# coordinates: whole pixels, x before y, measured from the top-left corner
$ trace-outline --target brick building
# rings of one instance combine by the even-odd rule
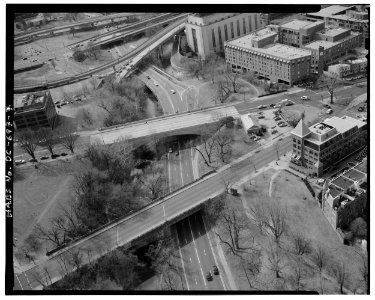
[[[308,127],[307,127],[301,119],[298,125],[291,132],[293,140],[292,156],[291,158],[290,167],[311,176],[319,177],[332,166],[337,162],[354,152],[367,143],[367,125],[365,122],[346,116],[340,118],[335,116]]]
[[[214,52],[224,52],[224,42],[230,39],[243,35],[261,28],[261,19],[259,13],[208,13],[206,14],[199,14],[189,15],[186,23],[186,27],[185,31],[188,44],[192,51],[198,54],[199,57],[203,59],[208,55]]]
[[[278,38],[278,32],[269,27],[241,37],[236,39],[230,40],[225,43],[225,53],[226,63],[230,65],[233,71],[245,72],[250,71],[254,72],[258,77],[280,83],[291,85],[310,74],[310,63],[311,53],[306,50],[281,44],[277,42]]]
[[[49,91],[45,91],[43,92],[39,92],[23,95],[14,95],[14,121],[16,129],[35,128],[49,126],[53,128],[56,120],[57,115],[54,103],[52,99],[51,95]]]

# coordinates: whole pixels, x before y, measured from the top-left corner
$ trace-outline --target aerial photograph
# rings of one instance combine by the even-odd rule
[[[367,192],[369,129],[367,124],[368,110],[369,4],[322,4],[309,11],[284,4],[282,9],[271,12],[253,5],[221,8],[182,5],[182,9],[142,5],[118,5],[101,10],[99,6],[83,4],[74,12],[74,6],[48,5],[48,10],[35,4],[28,10],[20,4],[7,5],[7,62],[7,81],[12,81],[6,97],[12,107],[12,122],[6,123],[13,130],[11,173],[12,210],[7,211],[7,269],[6,276],[7,294],[126,294],[269,294],[358,295],[369,294],[369,197]]]

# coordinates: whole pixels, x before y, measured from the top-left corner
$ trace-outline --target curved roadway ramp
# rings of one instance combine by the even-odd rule
[[[91,135],[91,144],[111,144],[123,138],[129,140],[133,140],[142,138],[146,138],[150,136],[166,136],[182,134],[190,134],[199,133],[200,129],[208,124],[218,122],[221,118],[229,116],[236,118],[240,117],[238,112],[234,106],[220,106],[211,108],[176,114],[134,122],[127,125],[120,125],[98,131],[98,133]]]

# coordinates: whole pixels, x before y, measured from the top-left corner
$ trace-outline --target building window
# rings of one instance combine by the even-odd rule
[[[196,30],[194,29],[192,29],[192,33],[193,41],[194,48],[193,50],[194,52],[198,52],[198,49],[196,35]]]
[[[229,40],[228,39],[227,26],[225,23],[224,27],[225,41]]]
[[[245,18],[243,18],[243,33],[246,34],[246,29]]]
[[[216,48],[216,43],[214,29],[212,29],[212,36],[213,48]]]
[[[221,29],[219,26],[218,29],[219,43],[220,49],[222,49],[223,45],[221,33]]]
[[[240,36],[240,24],[238,19],[237,22],[237,35]]]

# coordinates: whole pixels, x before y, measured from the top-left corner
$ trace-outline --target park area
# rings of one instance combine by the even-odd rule
[[[342,293],[363,293],[364,289],[363,280],[364,254],[356,247],[343,245],[336,233],[325,218],[318,205],[301,179],[293,174],[281,169],[267,168],[240,187],[240,198],[229,195],[225,198],[227,210],[235,213],[239,225],[238,238],[239,249],[233,251],[231,243],[221,243],[227,260],[239,290],[300,290],[316,292],[326,294],[340,294],[340,282],[343,285]],[[217,222],[215,230],[222,240],[230,240],[228,234],[228,227],[225,222]]]

